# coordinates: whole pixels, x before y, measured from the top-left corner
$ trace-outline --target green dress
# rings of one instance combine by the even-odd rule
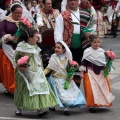
[[[47,86],[49,90],[49,94],[40,94],[38,93],[31,96],[30,95],[30,90],[29,92],[28,87],[24,78],[20,73],[20,70],[18,69],[16,69],[16,89],[14,94],[14,98],[15,104],[17,107],[18,108],[25,110],[39,110],[50,107],[53,107],[58,104],[57,100],[49,84],[48,83],[46,78],[44,78],[44,81],[43,83],[46,83],[41,85],[45,85],[40,87],[41,88],[43,87],[42,91],[43,90],[45,90],[46,86]],[[29,56],[30,56],[29,61],[29,63],[28,61],[30,67],[27,68],[31,70],[29,71],[33,71],[33,73],[35,73],[37,72],[39,67],[41,66],[42,72],[42,74],[44,74],[43,71],[42,63],[41,59],[39,55],[39,48],[38,49],[37,45],[33,46],[28,44],[29,43],[27,43],[23,42],[19,43],[15,53],[14,56],[13,61],[14,59],[14,64],[16,64],[16,59],[19,55],[19,54],[23,53]],[[40,65],[36,64],[35,56],[37,55],[37,56],[39,59],[39,61],[37,61],[41,64]],[[37,79],[39,79],[40,82],[41,80],[42,82],[43,78],[41,78],[37,76],[36,80]],[[27,54],[26,51],[29,51]],[[38,54],[36,54],[36,52],[37,51]]]

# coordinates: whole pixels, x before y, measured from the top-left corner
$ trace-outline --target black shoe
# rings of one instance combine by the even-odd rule
[[[89,112],[90,111],[92,113],[96,113],[96,109],[94,108],[90,108]]]
[[[70,112],[68,111],[64,111],[64,115],[69,116],[70,114]]]
[[[55,107],[53,108],[49,107],[49,110],[52,111],[56,111]]]
[[[107,33],[109,34],[105,34],[108,35],[113,35],[113,33]]]
[[[116,38],[116,35],[114,35],[113,38]]]
[[[9,93],[8,90],[5,90],[4,93],[6,95],[10,95],[10,91]]]
[[[46,111],[42,113],[40,113],[39,112],[38,117],[43,117],[49,114],[49,113],[50,112]]]
[[[18,116],[22,116],[22,113],[19,113],[15,112],[15,115]]]

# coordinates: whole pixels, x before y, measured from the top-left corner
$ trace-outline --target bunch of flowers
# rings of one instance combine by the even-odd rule
[[[19,26],[16,33],[15,34],[15,35],[18,39],[22,33],[23,32],[27,31],[28,29],[32,29],[33,27],[32,23],[30,23],[30,22],[27,18],[23,17],[20,19]],[[18,42],[16,41],[18,40],[14,41],[14,42]]]
[[[116,57],[115,53],[110,50],[107,50],[105,53],[106,58],[106,62],[107,62],[105,67],[104,70],[104,77],[107,77],[112,68],[114,68],[112,64],[112,62],[115,58]]]
[[[29,56],[25,55],[27,56],[24,56],[17,60],[17,65],[20,67],[26,67],[24,68],[29,67],[28,60],[29,62]]]
[[[72,79],[75,72],[76,71],[77,71],[79,67],[78,63],[72,60],[70,60],[68,61],[67,70],[67,77],[64,85],[64,89],[68,89],[69,85],[70,79]]]

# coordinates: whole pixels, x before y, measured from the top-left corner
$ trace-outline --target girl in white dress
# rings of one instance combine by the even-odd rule
[[[59,103],[59,106],[64,108],[64,113],[65,115],[69,115],[70,113],[68,109],[69,108],[79,107],[80,108],[86,105],[86,102],[84,97],[82,93],[78,87],[77,87],[75,83],[71,78],[69,81],[69,85],[68,89],[64,89],[64,86],[67,75],[67,70],[66,68],[68,64],[68,60],[72,60],[72,56],[71,52],[68,47],[64,41],[60,41],[55,44],[55,54],[52,55],[49,61],[49,63],[45,70],[44,71],[45,74],[47,74],[52,70],[51,76],[50,76],[48,80],[56,96]]]

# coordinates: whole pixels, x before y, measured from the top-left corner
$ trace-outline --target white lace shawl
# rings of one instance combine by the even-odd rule
[[[96,65],[101,66],[105,66],[106,64],[105,51],[101,48],[99,48],[96,50],[91,47],[90,47],[88,48],[87,48],[84,52],[82,60],[85,59],[95,64]]]

